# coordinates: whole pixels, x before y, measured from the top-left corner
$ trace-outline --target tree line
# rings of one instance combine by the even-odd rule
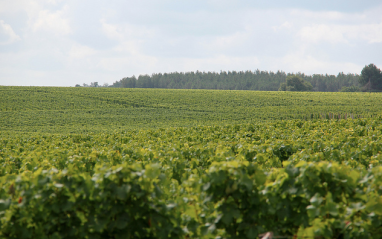
[[[256,71],[238,71],[204,72],[188,72],[156,73],[151,75],[140,75],[137,79],[135,76],[127,77],[113,83],[110,87],[135,88],[160,88],[183,89],[209,89],[232,90],[246,90],[269,91],[276,91],[280,89],[280,84],[285,82],[287,77],[291,75],[296,75],[300,77],[311,84],[313,91],[338,91],[343,87],[349,87],[354,85],[358,86],[359,74],[350,74],[339,73],[337,76],[333,75],[321,75],[317,74],[313,75],[306,75],[303,73],[291,74],[293,73],[286,73],[282,71],[272,72],[256,70]]]
[[[121,80],[115,82],[111,85],[104,85],[104,87],[133,88],[158,88],[181,89],[208,89],[233,90],[277,91],[278,90],[305,91],[333,92],[342,91],[377,91],[382,90],[382,77],[381,70],[377,68],[374,64],[370,64],[362,70],[361,75],[349,73],[345,75],[342,71],[336,75],[320,74],[306,75],[300,72],[296,73],[286,73],[282,71],[273,72],[271,71],[242,71],[200,72],[201,71],[190,72],[155,73],[151,75],[142,75],[122,78]],[[99,87],[97,82],[93,83],[89,86]]]
[[[361,76],[358,76],[358,80],[359,86],[355,84],[350,86],[343,85],[340,91],[345,92],[358,92],[356,91],[381,92],[382,90],[382,71],[373,64],[369,64],[364,67],[361,72]],[[286,81],[280,84],[279,91],[312,91],[313,87],[311,83],[301,77],[297,75],[290,75],[286,77]]]

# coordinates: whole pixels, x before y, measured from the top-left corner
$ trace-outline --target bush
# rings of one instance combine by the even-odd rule
[[[340,91],[343,92],[359,92],[361,91],[359,87],[357,86],[351,86],[347,87],[342,87]]]
[[[0,189],[0,237],[5,238],[121,238],[181,238],[180,218],[172,208],[177,205],[168,205],[163,198],[163,194],[157,185],[161,183],[160,178],[160,170],[154,165],[147,165],[145,169],[135,166],[122,165],[118,167],[106,168],[99,168],[93,176],[65,170],[61,172],[57,170],[37,170],[30,178],[24,175],[16,177],[12,175],[2,178],[6,182]]]
[[[312,85],[308,82],[304,80],[300,77],[296,75],[290,75],[286,78],[286,82],[285,83],[281,83],[280,86],[279,91],[312,91]]]

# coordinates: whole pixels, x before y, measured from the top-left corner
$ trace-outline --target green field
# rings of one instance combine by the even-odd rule
[[[326,118],[329,113],[331,118],[340,116],[365,117],[376,116],[382,113],[382,95],[375,93],[333,93],[311,92],[285,92],[243,91],[149,89],[88,88],[62,88],[40,87],[0,87],[0,130],[3,132],[7,131],[14,132],[74,133],[85,132],[109,132],[113,130],[142,128],[177,127],[185,127],[201,125],[220,125],[265,122],[272,120]]]
[[[302,238],[382,238],[382,94],[370,93],[264,92],[242,91],[137,89],[85,88],[14,87],[0,87],[0,238],[257,238],[260,233],[272,232],[279,236]]]

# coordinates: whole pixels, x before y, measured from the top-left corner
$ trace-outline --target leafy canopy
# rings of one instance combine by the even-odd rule
[[[382,73],[380,69],[378,68],[373,64],[369,64],[369,65],[364,67],[361,72],[361,76],[359,79],[359,83],[363,86],[365,90],[376,90],[378,91],[382,90]]]
[[[290,75],[286,78],[286,82],[285,83],[281,83],[280,86],[279,91],[310,91],[312,90],[312,86],[311,83],[308,82],[301,78],[300,76],[296,75]]]

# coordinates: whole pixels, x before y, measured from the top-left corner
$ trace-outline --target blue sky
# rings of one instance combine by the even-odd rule
[[[149,0],[132,1],[114,0],[109,1],[91,0],[44,0],[39,1],[27,0],[0,0],[0,85],[71,86],[78,84],[94,82],[111,84],[124,77],[134,75],[170,72],[207,71],[242,71],[259,69],[268,71],[303,72],[307,74],[318,74],[359,73],[366,64],[374,63],[382,69],[382,2],[373,0],[367,1],[246,1],[208,0],[201,1]]]

